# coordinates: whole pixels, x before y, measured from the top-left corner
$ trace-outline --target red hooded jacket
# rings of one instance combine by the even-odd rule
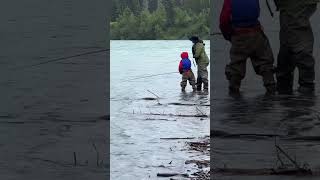
[[[183,52],[182,54],[181,52],[181,57],[182,59],[179,64],[179,68],[178,69],[181,75],[184,72],[191,70],[191,61],[188,59],[189,57],[187,52]]]

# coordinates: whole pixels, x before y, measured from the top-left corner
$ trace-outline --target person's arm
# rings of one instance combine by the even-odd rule
[[[195,43],[192,47],[192,52],[194,58],[195,52],[195,48],[196,44]]]
[[[219,26],[222,33],[225,39],[230,41],[231,40],[232,30],[232,26],[231,21],[232,17],[231,0],[224,0],[224,2],[222,10],[220,16],[220,26]]]
[[[182,74],[183,70],[182,59],[179,64],[179,65],[178,69],[180,74]]]
[[[198,58],[200,58],[200,56],[204,48],[203,44],[201,43],[197,43],[195,46],[195,52],[193,57],[196,59],[197,62]]]

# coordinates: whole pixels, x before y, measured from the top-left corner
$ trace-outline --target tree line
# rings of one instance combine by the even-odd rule
[[[150,39],[185,39],[193,35],[197,35],[204,39],[208,39],[210,30],[209,27],[209,18],[210,0],[113,0],[113,4],[111,20],[111,39],[117,39],[126,40],[130,39],[132,40],[139,39],[143,40]]]

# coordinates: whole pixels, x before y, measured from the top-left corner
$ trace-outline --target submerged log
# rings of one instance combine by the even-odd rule
[[[147,97],[143,98],[140,99],[144,100],[150,100],[148,101],[158,100],[155,98],[150,97]]]
[[[153,118],[148,118],[144,120],[151,121],[175,121],[177,120],[172,120],[161,118],[157,119]]]
[[[210,107],[210,103],[209,105],[207,104],[201,104],[203,105],[199,104],[194,104],[180,103],[172,102],[174,103],[168,103],[168,105],[183,106],[201,106]]]
[[[196,139],[193,137],[186,137],[184,138],[159,138],[162,140],[182,140],[180,139],[185,140]]]
[[[178,176],[185,177],[189,177],[189,175],[188,174],[174,173],[157,173],[157,177],[171,177]]]
[[[228,168],[214,168],[213,170],[216,174],[235,175],[243,175],[256,176],[275,175],[290,175],[294,176],[301,175],[305,176],[310,175],[314,175],[311,170],[303,169],[272,169],[274,168],[267,169],[269,168],[261,169],[246,169]]]
[[[201,115],[197,114],[195,115],[191,115],[177,114],[179,115],[175,114],[167,114],[153,113],[143,113],[146,115],[162,116],[169,116],[184,117],[198,117],[202,118],[200,117],[204,118],[209,116],[207,115]]]

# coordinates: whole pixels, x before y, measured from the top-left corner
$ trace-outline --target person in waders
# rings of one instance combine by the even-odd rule
[[[202,83],[203,85],[203,90],[206,92],[208,92],[208,72],[207,68],[209,64],[209,59],[205,51],[205,45],[203,41],[198,38],[200,37],[194,36],[193,36],[188,40],[192,41],[193,45],[192,48],[193,58],[195,59],[197,66],[198,73],[197,76],[197,80],[196,85],[197,91],[201,91],[202,89]]]
[[[196,90],[195,83],[195,77],[193,72],[192,71],[191,66],[191,62],[190,60],[187,52],[182,52],[181,55],[181,60],[179,64],[179,68],[178,69],[180,73],[182,76],[182,80],[180,84],[181,86],[181,91],[184,92],[187,85],[187,81],[189,81],[189,83],[192,87],[194,92]]]
[[[298,92],[305,94],[313,93],[315,89],[314,81],[315,79],[315,60],[313,56],[314,37],[310,21],[310,17],[316,12],[318,0],[274,0],[278,10],[280,10],[280,49],[278,55],[276,74],[277,82],[277,90],[279,94],[293,94],[294,69],[297,67],[299,72],[299,85]]]
[[[263,78],[263,83],[266,90],[266,95],[275,94],[276,89],[274,77],[274,59],[272,50],[268,39],[264,32],[259,20],[260,12],[260,7],[259,0],[224,0],[223,7],[220,16],[220,29],[225,39],[231,42],[230,56],[231,62],[226,65],[225,72],[226,77],[229,82],[229,94],[239,94],[242,79],[245,77],[246,69],[246,62],[248,58],[250,58],[255,72]]]

